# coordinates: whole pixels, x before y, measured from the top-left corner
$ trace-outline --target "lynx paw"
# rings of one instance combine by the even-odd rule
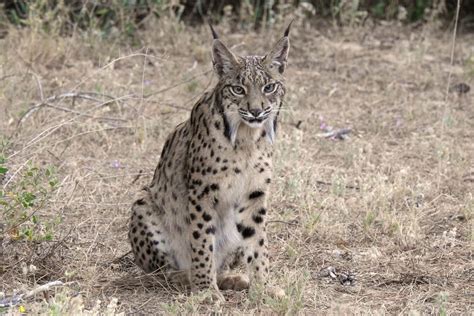
[[[249,288],[249,279],[246,275],[240,274],[228,274],[220,277],[219,277],[217,282],[218,284],[219,289],[224,290],[232,290],[239,291],[244,290]]]

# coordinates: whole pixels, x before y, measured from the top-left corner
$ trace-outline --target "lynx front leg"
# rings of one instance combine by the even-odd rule
[[[239,221],[237,224],[237,229],[242,236],[244,245],[244,255],[243,260],[246,262],[249,274],[251,287],[264,286],[266,292],[274,297],[282,297],[286,295],[280,287],[270,287],[267,285],[269,268],[269,261],[267,247],[267,240],[265,226],[265,219],[267,212],[265,195],[264,191],[257,190],[250,193],[248,197],[250,206],[239,209],[238,214]]]
[[[267,241],[265,229],[265,217],[267,213],[265,193],[266,192],[258,190],[250,193],[248,197],[249,201],[249,206],[238,210],[238,216],[237,229],[243,238],[244,250],[244,255],[243,260],[246,262],[249,273],[250,281],[251,285],[258,284],[265,285],[269,269],[269,261],[266,247]]]
[[[191,221],[190,228],[191,261],[192,260],[190,273],[191,287],[193,291],[201,289],[211,289],[216,295],[218,300],[225,300],[219,291],[217,286],[215,256],[214,257],[215,245],[215,225],[216,213],[207,200],[198,194],[190,195],[189,202],[189,212]]]

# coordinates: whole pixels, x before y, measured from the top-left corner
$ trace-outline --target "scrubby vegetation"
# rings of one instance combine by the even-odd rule
[[[275,23],[278,17],[301,7],[309,15],[320,17],[330,17],[341,23],[354,22],[355,19],[362,20],[369,18],[388,20],[398,19],[408,23],[427,20],[435,18],[441,18],[449,21],[455,15],[457,0],[298,0],[184,0],[180,1],[164,0],[110,0],[104,1],[68,0],[42,0],[38,1],[20,0],[5,0],[2,12],[7,23],[19,26],[26,26],[36,20],[41,22],[42,26],[47,30],[58,27],[64,32],[69,32],[76,28],[97,28],[107,33],[116,28],[125,33],[130,33],[141,27],[149,16],[160,17],[172,15],[181,20],[193,23],[211,20],[215,22],[227,15],[231,15],[236,23],[252,24],[257,27],[262,25]],[[463,1],[461,19],[465,19],[467,23],[472,23],[474,16],[474,3]]]

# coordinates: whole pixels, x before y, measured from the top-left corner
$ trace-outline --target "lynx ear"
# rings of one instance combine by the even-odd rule
[[[227,73],[233,69],[237,68],[239,64],[236,57],[220,40],[216,32],[210,23],[209,23],[214,40],[213,42],[212,53],[213,67],[218,76],[220,77]]]
[[[270,53],[265,56],[265,59],[269,68],[274,68],[278,69],[278,72],[282,74],[284,72],[287,62],[288,55],[290,46],[289,37],[290,28],[293,21],[290,23],[285,31],[284,36],[281,38],[270,52]]]

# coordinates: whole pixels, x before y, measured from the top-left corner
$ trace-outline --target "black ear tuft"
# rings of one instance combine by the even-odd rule
[[[289,24],[286,30],[285,29],[284,37],[288,37],[289,35],[290,29],[292,24],[294,20],[292,20]]]
[[[212,34],[213,38],[214,39],[218,39],[218,35],[214,28],[213,27],[210,21],[209,24]]]

